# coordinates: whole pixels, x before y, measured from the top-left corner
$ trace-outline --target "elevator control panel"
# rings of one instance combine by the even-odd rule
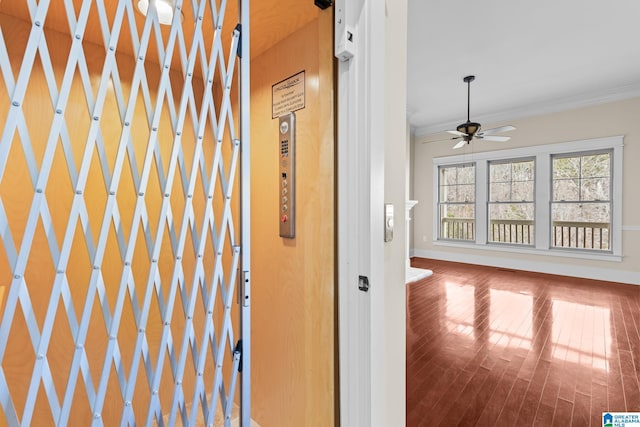
[[[295,114],[292,112],[284,115],[280,116],[279,121],[279,224],[279,235],[284,238],[295,238]]]

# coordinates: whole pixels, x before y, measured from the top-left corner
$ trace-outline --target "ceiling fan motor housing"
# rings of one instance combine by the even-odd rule
[[[465,134],[464,138],[466,141],[470,141],[473,137],[480,129],[481,125],[479,124],[480,123],[467,121],[466,123],[461,124],[457,126],[457,131],[461,132]]]

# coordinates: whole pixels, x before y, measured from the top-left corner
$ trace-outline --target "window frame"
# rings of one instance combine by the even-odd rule
[[[536,238],[535,231],[537,227],[535,215],[537,207],[536,193],[537,179],[536,173],[537,169],[536,156],[527,156],[523,157],[511,158],[493,160],[487,159],[487,176],[486,180],[487,190],[486,205],[487,225],[486,240],[488,245],[495,245],[515,247],[527,247],[531,248],[535,247]],[[490,237],[491,231],[491,225],[490,208],[492,204],[513,204],[516,203],[529,203],[533,205],[534,216],[533,220],[534,224],[534,228],[533,243],[528,244],[507,242],[491,241]],[[508,164],[528,162],[529,161],[533,161],[533,196],[532,201],[522,202],[491,202],[491,164]]]
[[[460,163],[440,165],[436,168],[437,180],[436,200],[437,208],[436,206],[438,228],[437,229],[437,238],[442,241],[457,242],[461,242],[465,243],[470,242],[475,242],[477,238],[477,226],[478,222],[477,215],[477,190],[478,172],[476,162],[462,162]],[[444,203],[440,202],[440,193],[441,185],[440,180],[441,176],[440,171],[444,168],[463,168],[465,167],[473,167],[474,169],[473,173],[474,179],[474,198],[473,202],[461,203],[462,202]],[[442,204],[453,205],[474,205],[473,239],[465,239],[443,238],[439,237],[442,230],[441,208]],[[456,186],[461,185],[456,182]]]
[[[555,251],[577,251],[589,253],[594,253],[613,254],[613,228],[614,224],[613,217],[613,209],[614,205],[613,201],[614,179],[614,151],[612,147],[607,149],[587,150],[574,152],[558,153],[550,155],[549,163],[550,167],[549,176],[549,193],[550,197],[549,204],[549,222],[548,226],[549,232],[549,249]],[[582,157],[592,155],[598,155],[601,154],[609,154],[609,165],[610,169],[609,180],[609,201],[584,201],[584,200],[559,202],[555,201],[553,196],[554,192],[553,186],[554,182],[553,173],[553,161],[557,158],[561,158]],[[588,203],[609,203],[609,221],[610,227],[609,236],[608,249],[575,248],[558,246],[553,245],[554,230],[553,229],[553,203],[579,204]],[[578,178],[582,181],[582,175]]]
[[[432,245],[437,246],[446,246],[515,253],[620,262],[622,258],[622,192],[624,135],[539,145],[432,158],[433,168],[433,226]],[[596,251],[589,249],[551,247],[551,214],[552,156],[575,153],[601,152],[611,149],[611,228],[610,251]],[[535,157],[535,247],[487,242],[488,222],[488,213],[487,209],[489,178],[487,174],[489,161]],[[475,162],[476,168],[476,216],[475,241],[451,240],[439,239],[439,167]],[[486,180],[485,185],[478,180],[479,176]]]

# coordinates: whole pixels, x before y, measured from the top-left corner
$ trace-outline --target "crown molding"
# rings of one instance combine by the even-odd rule
[[[485,114],[474,117],[474,120],[481,123],[497,123],[540,115],[553,113],[602,104],[638,97],[640,97],[640,81],[632,84],[613,88],[597,92],[592,92],[588,94],[581,94],[569,97],[558,98],[551,100],[516,108],[511,108],[507,111]],[[412,126],[412,131],[416,137],[420,137],[430,135],[448,130],[453,129],[461,122],[457,120],[422,126]]]

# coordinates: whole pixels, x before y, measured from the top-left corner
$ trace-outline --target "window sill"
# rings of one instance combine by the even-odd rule
[[[490,251],[516,253],[522,254],[546,256],[560,257],[613,262],[622,262],[623,256],[609,253],[591,253],[567,249],[541,249],[530,247],[522,247],[514,245],[486,244],[478,244],[474,242],[459,242],[440,240],[433,240],[433,246],[440,246],[473,249],[484,251]]]

